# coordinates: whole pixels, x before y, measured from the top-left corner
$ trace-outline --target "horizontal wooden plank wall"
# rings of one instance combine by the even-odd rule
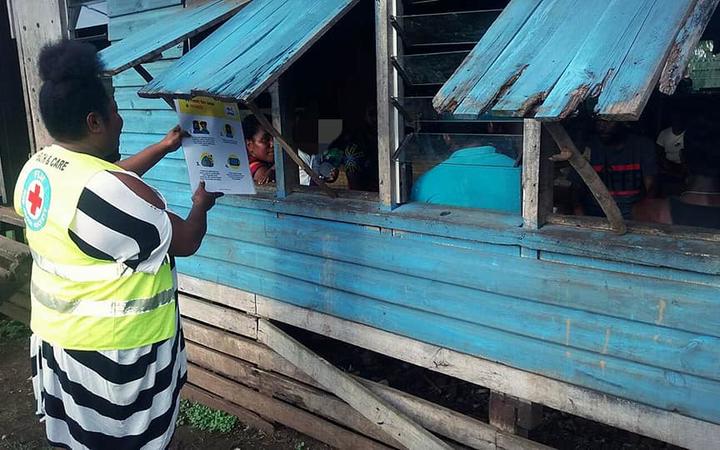
[[[282,357],[257,341],[256,295],[181,275],[179,286],[181,291],[180,306],[184,319],[184,332],[187,342],[186,347],[190,364],[188,396],[237,414],[251,425],[264,429],[272,422],[282,423],[338,448],[403,448],[346,403],[326,391],[314,381]],[[493,449],[498,447],[541,450],[547,447],[503,432],[485,423],[385,386],[360,378],[356,378],[371,390],[428,429],[472,448]]]

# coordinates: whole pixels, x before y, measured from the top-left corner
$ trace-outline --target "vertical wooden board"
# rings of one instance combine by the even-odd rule
[[[453,112],[458,105],[488,71],[491,66],[496,62],[498,57],[515,37],[541,2],[541,0],[517,0],[510,2],[466,59],[455,72],[447,83],[443,85],[433,100],[434,107],[440,112]]]
[[[111,18],[117,17],[123,15],[137,13],[170,6],[182,4],[182,0],[108,0],[108,13]]]
[[[67,36],[63,15],[65,3],[60,0],[48,0],[43,2],[33,1],[12,1],[13,9],[19,47],[21,56],[20,61],[24,74],[24,88],[26,89],[29,106],[28,112],[32,121],[32,131],[34,139],[34,150],[37,151],[50,144],[53,140],[42,122],[39,105],[39,94],[42,83],[38,70],[38,59],[41,49],[46,45],[59,40]]]
[[[393,115],[393,109],[390,103],[390,99],[394,90],[393,81],[393,71],[390,61],[390,51],[393,31],[389,20],[391,13],[390,9],[394,0],[379,0],[375,2],[376,52],[377,99],[378,149],[380,202],[387,208],[391,207],[393,200],[393,167],[392,160],[394,137],[396,133],[395,125],[391,119]]]
[[[637,120],[645,106],[658,80],[674,40],[697,0],[656,0],[635,41],[617,71],[617,75],[612,78],[600,95],[595,110],[605,120]]]
[[[337,448],[380,450],[387,450],[389,447],[343,428],[312,414],[290,405],[282,401],[269,397],[191,364],[188,368],[188,376],[190,382],[206,390],[222,396],[226,399],[242,407],[255,412],[264,417],[294,429]]]
[[[540,200],[540,163],[541,154],[540,150],[541,138],[541,126],[540,122],[530,119],[524,120],[523,143],[523,149],[522,188],[522,210],[524,225],[525,228],[537,229],[543,224],[543,220],[542,216],[545,212],[541,210]]]
[[[598,95],[602,87],[616,74],[639,32],[650,11],[655,0],[641,0],[637,2],[628,2],[624,0],[610,0],[603,14],[599,16],[579,50],[535,115],[537,119],[550,119],[563,118],[574,112],[583,100],[589,95]]]
[[[555,33],[562,29],[564,21],[568,20],[568,7],[575,4],[575,0],[545,0],[538,5],[524,24],[488,69],[485,76],[471,89],[455,110],[454,114],[460,116],[476,117],[483,112],[522,75],[527,68],[527,61],[543,48],[543,44],[547,36],[540,37],[536,32]]]
[[[720,439],[720,426],[671,412],[617,398],[597,391],[566,383],[546,377],[408,338],[382,330],[263,297],[258,297],[259,313],[263,316],[365,348],[482,386],[552,407],[556,409],[677,445],[695,449],[713,448]]]

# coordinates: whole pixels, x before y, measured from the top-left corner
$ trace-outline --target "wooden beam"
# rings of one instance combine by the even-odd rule
[[[39,94],[42,84],[38,69],[38,59],[41,49],[47,45],[67,37],[67,30],[64,4],[64,0],[47,0],[42,2],[32,1],[12,1],[13,15],[15,21],[14,28],[17,34],[20,66],[23,73],[23,84],[27,100],[26,105],[31,134],[31,146],[35,152],[52,143],[53,140],[42,122],[39,105]]]
[[[542,418],[542,405],[535,403],[529,402],[495,391],[491,391],[489,406],[489,420],[490,424],[512,435],[518,435],[527,437],[529,432],[539,424]]]
[[[697,449],[714,448],[720,440],[720,425],[696,419],[673,412],[659,409],[504,365],[353,322],[285,303],[258,295],[258,312],[261,316],[282,322],[373,351],[529,401],[539,403],[559,410],[686,448]]]
[[[525,119],[524,124],[522,157],[523,162],[522,173],[522,210],[524,227],[531,229],[537,229],[543,225],[545,212],[541,210],[540,201],[541,132],[542,128],[539,121],[532,119]]]
[[[272,349],[316,380],[326,389],[344,400],[361,414],[374,423],[391,437],[409,448],[440,449],[451,449],[448,445],[434,435],[412,421],[391,405],[351,377],[335,367],[311,351],[268,321],[259,319],[258,340]]]
[[[559,122],[547,122],[545,126],[557,144],[560,149],[561,153],[553,157],[553,161],[560,161],[567,160],[580,176],[588,187],[602,209],[606,216],[614,233],[622,235],[626,233],[627,229],[621,213],[615,201],[602,181],[586,159],[581,154],[564,128]]]
[[[320,188],[332,198],[337,198],[337,193],[324,182],[314,170],[309,167],[299,156],[294,148],[286,141],[282,135],[266,118],[254,102],[248,102],[247,106],[257,118],[259,122],[266,130],[272,134],[274,138],[278,141],[290,158],[310,176]]]
[[[390,19],[395,0],[376,0],[375,5],[376,46],[377,108],[378,138],[379,193],[380,203],[387,208],[391,207],[393,203],[394,174],[392,156],[395,150],[394,145],[397,133],[394,110],[391,105],[391,99],[396,92],[395,74],[390,59],[393,53],[395,32],[390,23]]]

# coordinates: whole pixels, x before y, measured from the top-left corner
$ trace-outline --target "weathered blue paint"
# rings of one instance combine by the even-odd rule
[[[155,79],[140,91],[140,95],[149,97],[206,95],[220,98],[247,101],[259,94],[275,79],[338,19],[355,4],[358,0],[254,0],[186,55],[171,69]]]
[[[586,97],[599,96],[596,112],[602,117],[612,119],[637,119],[645,105],[667,59],[676,36],[698,3],[692,0],[653,0],[590,2],[575,0],[547,0],[540,2],[513,0],[474,49],[466,60],[435,97],[434,104],[441,111],[451,112],[460,117],[475,117],[488,111],[494,114],[554,119],[568,116]]]
[[[123,42],[117,45],[113,45],[99,52],[100,59],[103,66],[103,71],[108,75],[113,75],[135,65],[143,63],[177,43],[210,27],[228,18],[245,5],[250,0],[213,0],[193,8],[181,8],[173,14],[162,17],[153,16],[148,19],[153,21],[152,26],[147,26],[124,35],[120,36],[115,26],[111,27],[114,33],[111,37],[123,38]]]
[[[404,205],[391,212],[372,202],[293,193],[281,202],[273,197],[227,196],[210,212],[208,237],[196,256],[177,261],[181,272],[364,324],[638,402],[720,424],[720,279],[720,244],[634,234],[616,236],[602,232],[547,225],[538,231],[523,229],[520,216],[414,204]],[[132,97],[133,88],[143,84],[139,77],[123,74],[114,78],[125,127],[120,146],[127,155],[159,140],[177,120],[162,102]],[[169,208],[181,215],[187,214],[191,195],[182,150],[165,157],[145,178],[165,195]],[[515,0],[510,4],[534,10],[538,2]],[[159,76],[170,62],[160,61],[149,65]]]

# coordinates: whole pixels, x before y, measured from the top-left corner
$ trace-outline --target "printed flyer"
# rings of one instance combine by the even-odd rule
[[[181,127],[189,133],[190,137],[183,139],[182,145],[187,163],[191,188],[195,189],[201,181],[205,181],[207,192],[222,192],[226,194],[255,194],[255,188],[250,172],[241,123],[239,110],[235,104],[226,103],[207,97],[196,97],[189,100],[176,100],[176,109]]]

